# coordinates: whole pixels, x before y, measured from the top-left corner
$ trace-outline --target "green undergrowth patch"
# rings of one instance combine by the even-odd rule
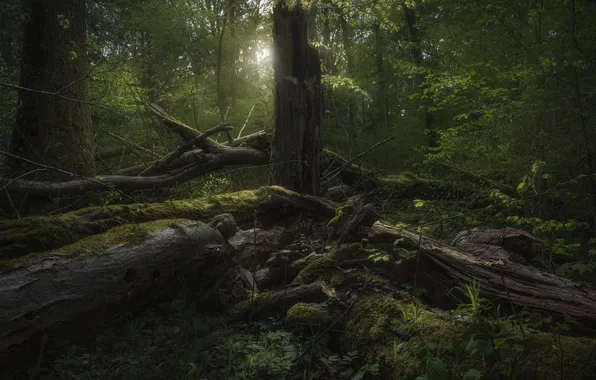
[[[61,350],[50,350],[45,354],[39,380],[66,379],[101,380],[164,379],[217,379],[240,380],[281,379],[293,380],[312,379],[329,379],[335,373],[346,371],[363,376],[367,373],[376,373],[375,365],[363,364],[359,352],[335,352],[329,348],[330,335],[316,335],[310,332],[299,333],[286,329],[282,321],[272,319],[256,322],[240,322],[232,323],[222,318],[202,314],[192,309],[168,302],[154,306],[135,316],[126,316],[108,326],[97,335]],[[15,380],[27,379],[28,375],[23,371]]]
[[[568,378],[589,379],[596,365],[593,353],[596,340],[568,337],[535,330],[511,319],[456,319],[448,315],[436,314],[415,303],[400,301],[385,295],[373,295],[362,299],[355,305],[346,329],[346,343],[352,348],[368,353],[368,357],[379,362],[383,379],[405,380],[418,378],[431,379],[534,379]]]

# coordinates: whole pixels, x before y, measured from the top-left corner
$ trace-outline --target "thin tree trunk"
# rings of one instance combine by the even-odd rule
[[[219,39],[218,54],[216,72],[216,81],[217,103],[220,113],[220,118],[223,123],[225,120],[225,115],[226,111],[225,106],[225,101],[223,92],[222,81],[223,50],[224,37],[227,20],[227,11],[228,10],[224,11],[224,16],[220,33]]]
[[[402,7],[408,27],[410,38],[411,51],[413,63],[417,66],[419,70],[422,70],[424,62],[421,44],[422,40],[417,15],[417,9],[408,7],[408,5],[404,3]],[[417,91],[420,95],[421,118],[422,118],[424,130],[427,137],[427,145],[433,147],[438,145],[436,134],[434,130],[434,122],[432,113],[428,109],[429,104],[428,100],[422,98],[422,87],[426,79],[426,75],[420,71],[414,76],[414,85]]]
[[[387,88],[385,78],[383,60],[384,60],[383,53],[384,47],[382,34],[379,24],[374,24],[373,29],[375,34],[376,50],[377,81],[378,91],[377,96],[378,118],[384,128],[388,128],[389,124],[388,115],[388,109]]]
[[[230,85],[231,97],[231,111],[233,116],[237,116],[237,103],[238,99],[237,90],[237,63],[239,54],[238,45],[236,37],[236,31],[237,7],[233,5],[230,10],[230,20],[231,42],[232,46],[231,69],[231,81]]]
[[[350,29],[347,21],[344,15],[340,14],[339,17],[339,21],[341,26],[343,42],[346,58],[347,65],[346,69],[348,77],[353,78],[354,70],[354,65],[353,50]],[[351,95],[347,102],[348,112],[347,134],[349,139],[350,155],[351,157],[357,150],[357,137],[356,114],[356,110],[357,106],[355,101]]]
[[[323,106],[321,87],[320,59],[318,51],[309,46],[307,16],[300,3],[289,11],[286,4],[280,3],[274,9],[273,43],[274,47],[275,110],[273,139],[271,156],[272,160],[272,182],[298,192],[313,194],[320,194],[320,157],[322,153],[322,134],[321,125]]]

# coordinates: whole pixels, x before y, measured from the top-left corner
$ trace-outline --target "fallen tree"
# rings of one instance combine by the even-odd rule
[[[155,105],[150,105],[148,109],[151,115],[170,131],[179,135],[185,142],[173,151],[158,160],[153,160],[117,170],[113,173],[89,178],[70,173],[72,180],[61,182],[31,181],[24,178],[0,178],[0,185],[8,192],[30,193],[52,196],[83,193],[92,190],[131,191],[152,189],[173,186],[225,167],[242,166],[261,166],[270,165],[271,133],[262,131],[234,139],[230,133],[230,128],[226,123],[202,133],[170,116],[162,109]],[[366,191],[386,189],[392,193],[394,197],[427,199],[444,198],[482,198],[486,202],[487,195],[473,186],[460,181],[456,183],[421,177],[407,172],[382,178],[356,165],[353,160],[348,160],[333,152],[325,150],[321,157],[322,183],[326,186],[338,180],[358,191]],[[135,148],[128,143],[125,147],[102,153],[98,152],[96,156],[106,159],[132,153]],[[218,143],[209,137],[214,134],[224,132],[228,138],[225,143]],[[30,162],[45,170],[55,169],[38,163]]]
[[[352,344],[368,346],[374,354],[379,347],[364,338],[381,328],[369,314],[361,314],[369,295],[381,292],[388,298],[373,303],[387,305],[382,312],[388,315],[400,307],[388,305],[396,298],[412,303],[416,299],[400,290],[401,285],[423,286],[428,294],[424,299],[428,305],[445,309],[456,307],[459,301],[452,298],[454,288],[477,281],[482,295],[503,306],[558,317],[568,315],[586,328],[596,323],[596,292],[582,284],[543,272],[531,265],[533,237],[516,230],[473,231],[459,236],[453,246],[411,231],[377,220],[367,207],[343,207],[336,215],[336,205],[320,198],[301,195],[276,187],[189,201],[171,202],[160,205],[129,205],[87,209],[59,216],[2,222],[4,243],[8,244],[10,230],[21,238],[21,254],[2,257],[0,269],[0,319],[1,333],[0,358],[3,364],[17,362],[17,357],[29,361],[44,344],[54,348],[72,341],[88,327],[98,326],[126,312],[137,310],[174,287],[182,277],[186,283],[197,283],[196,295],[226,296],[230,317],[240,320],[265,318],[287,314],[292,323],[302,323],[315,316],[327,328],[346,328]],[[74,231],[66,240],[53,241],[53,232],[41,230],[43,238],[34,245],[26,245],[35,235],[35,228],[58,223],[61,230]],[[300,231],[298,214],[311,226],[307,241],[296,242]],[[201,222],[225,212],[230,213],[245,230],[236,231],[228,216],[215,217],[209,225]],[[332,236],[338,236],[346,242],[335,247]],[[40,249],[42,242],[53,248]],[[398,335],[403,342],[411,338]],[[238,285],[246,291],[234,291]],[[412,250],[419,252],[411,258]],[[410,257],[402,257],[408,250]]]
[[[216,229],[195,221],[169,219],[141,224],[121,226],[107,232],[43,254],[26,256],[4,268],[0,274],[0,359],[0,368],[11,368],[31,358],[42,346],[61,347],[80,335],[113,319],[124,312],[134,312],[169,290],[181,281],[193,279],[196,283],[197,273],[203,273],[201,286],[206,287],[226,266],[226,260],[231,252],[226,246],[224,238]]]
[[[113,227],[125,224],[140,223],[164,219],[176,219],[205,220],[223,213],[231,213],[239,224],[257,222],[263,225],[272,225],[282,220],[305,212],[314,215],[321,215],[331,218],[335,211],[333,204],[321,198],[302,196],[279,187],[265,187],[257,190],[250,190],[224,194],[198,199],[127,205],[117,205],[87,208],[64,214],[53,216],[42,216],[11,220],[0,221],[0,260],[4,260],[19,256],[57,248],[70,244],[89,236],[104,232]],[[0,267],[4,264],[0,261]]]

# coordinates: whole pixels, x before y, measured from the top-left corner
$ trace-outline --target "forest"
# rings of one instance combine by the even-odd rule
[[[596,0],[0,0],[0,378],[10,380],[88,379],[367,380],[596,379]]]

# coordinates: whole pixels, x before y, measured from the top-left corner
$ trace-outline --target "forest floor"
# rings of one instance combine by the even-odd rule
[[[174,292],[161,297],[139,312],[121,317],[87,338],[60,350],[47,348],[36,376],[40,379],[235,379],[326,379],[335,380],[384,379],[406,380],[481,379],[594,379],[596,342],[592,339],[568,337],[566,323],[551,324],[548,318],[520,310],[516,313],[503,313],[495,303],[481,297],[479,286],[474,281],[445,292],[451,295],[451,308],[439,309],[426,302],[432,298],[422,283],[412,282],[411,271],[418,270],[418,252],[396,241],[389,244],[353,240],[337,245],[337,237],[329,239],[326,230],[330,223],[298,218],[289,230],[293,236],[282,244],[268,246],[270,240],[241,251],[222,286],[198,297],[190,293],[191,284],[181,282]],[[437,203],[406,200],[390,201],[386,198],[376,200],[376,209],[394,225],[409,227],[449,241],[458,231],[483,223],[473,218],[448,219],[451,214],[461,213],[461,203],[443,204],[439,213]],[[281,280],[260,280],[267,284],[256,291],[246,284],[258,281],[259,273],[269,270],[275,275],[281,260],[287,270],[297,262],[299,269]],[[263,232],[274,238],[282,234],[273,228]],[[446,219],[439,230],[432,221]],[[29,378],[24,370],[21,378]]]

